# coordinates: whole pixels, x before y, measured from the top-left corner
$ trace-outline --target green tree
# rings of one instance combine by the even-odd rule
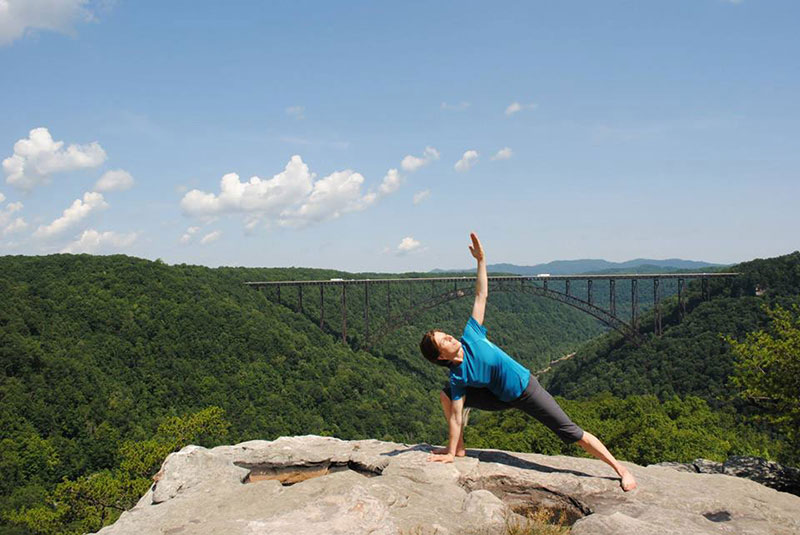
[[[121,463],[118,468],[97,472],[70,480],[65,478],[55,488],[43,505],[23,508],[6,514],[6,521],[24,527],[36,535],[80,534],[90,531],[96,531],[116,520],[122,512],[132,507],[152,484],[152,477],[167,455],[190,443],[198,443],[208,445],[218,444],[226,440],[230,425],[224,418],[224,411],[218,407],[209,407],[184,417],[171,417],[162,422],[155,436],[145,441],[126,441],[119,448]]]
[[[777,304],[774,308],[764,307],[770,319],[770,331],[750,332],[742,343],[727,336],[737,360],[734,364],[735,372],[731,379],[732,383],[740,389],[738,395],[760,408],[755,417],[759,420],[768,422],[786,436],[794,460],[800,459],[800,393],[800,306],[794,304],[789,311]]]

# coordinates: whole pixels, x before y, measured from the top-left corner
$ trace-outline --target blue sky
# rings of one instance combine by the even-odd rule
[[[355,271],[398,271],[470,266],[468,232],[478,231],[490,262],[533,264],[558,259],[686,258],[724,263],[784,254],[798,249],[800,166],[798,143],[800,76],[797,1],[739,0],[535,2],[251,2],[0,0],[0,67],[4,108],[0,118],[0,254],[121,253],[178,264],[330,267]]]

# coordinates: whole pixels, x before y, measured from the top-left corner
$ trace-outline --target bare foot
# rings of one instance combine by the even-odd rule
[[[447,449],[449,448],[434,448],[431,453],[438,454],[447,454],[449,450]],[[464,457],[466,454],[465,450],[457,450],[455,457]]]
[[[637,483],[634,477],[630,471],[623,467],[621,473],[621,487],[623,491],[627,492],[631,491],[637,487]]]

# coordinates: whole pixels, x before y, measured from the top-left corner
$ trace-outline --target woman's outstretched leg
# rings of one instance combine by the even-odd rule
[[[637,485],[635,478],[629,470],[618,462],[598,438],[590,433],[584,431],[582,438],[576,442],[581,447],[587,452],[596,458],[605,462],[613,468],[621,478],[621,487],[626,492],[634,489]]]
[[[576,443],[593,456],[609,464],[621,476],[621,485],[624,491],[634,490],[637,484],[632,474],[614,458],[601,441],[591,434],[583,430],[572,421],[554,399],[538,382],[535,377],[531,376],[528,386],[521,397],[513,402],[515,407],[520,409],[537,419],[551,430],[566,443]]]

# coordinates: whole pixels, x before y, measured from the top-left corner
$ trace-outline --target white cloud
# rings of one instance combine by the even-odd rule
[[[387,173],[383,179],[381,184],[379,188],[379,194],[383,196],[383,195],[387,195],[392,193],[398,189],[402,183],[402,179],[397,169],[391,168]]]
[[[0,234],[5,235],[24,230],[28,225],[22,217],[12,218],[13,214],[22,210],[23,206],[22,202],[17,202],[11,203],[0,209]]]
[[[401,163],[401,167],[406,171],[413,172],[433,161],[437,160],[441,157],[439,151],[433,147],[427,146],[424,151],[422,157],[417,157],[412,155],[408,155],[404,157]]]
[[[135,232],[125,234],[111,231],[103,232],[99,232],[93,229],[86,229],[77,240],[67,245],[61,252],[64,253],[93,253],[103,249],[122,249],[131,245],[137,238],[137,233]]]
[[[2,232],[3,236],[24,230],[28,227],[28,225],[23,218],[19,217],[11,221],[10,223],[3,227]]]
[[[252,230],[262,217],[270,219],[285,227],[303,227],[309,224],[339,217],[345,213],[363,210],[380,198],[397,190],[402,180],[396,169],[389,170],[376,191],[362,192],[365,177],[351,170],[338,171],[314,182],[316,175],[312,174],[300,156],[296,155],[291,158],[284,171],[269,179],[264,179],[254,176],[247,182],[241,182],[237,174],[231,173],[222,177],[219,195],[195,189],[185,194],[180,203],[184,214],[206,219],[212,216],[223,214],[243,214],[247,216],[245,230]]]
[[[40,226],[34,233],[34,237],[41,238],[48,238],[61,233],[76,224],[94,211],[104,209],[108,207],[101,193],[93,192],[86,192],[82,199],[76,199],[68,208],[64,210],[62,216],[46,226]]]
[[[255,217],[256,218],[250,218],[245,221],[245,230],[247,234],[251,233],[260,222],[261,221],[259,218]]]
[[[238,174],[232,173],[224,175],[221,180],[219,196],[194,189],[188,192],[181,201],[181,207],[186,215],[201,216],[209,216],[225,213],[248,212],[262,213],[268,216],[277,216],[289,207],[303,200],[312,191],[314,175],[310,173],[308,168],[299,155],[294,155],[290,160],[283,172],[275,175],[270,179],[262,179],[254,175],[248,182],[240,182]]]
[[[197,226],[190,226],[186,231],[180,238],[180,242],[184,244],[191,242],[192,236],[201,228]]]
[[[510,116],[516,113],[526,109],[535,109],[537,105],[532,103],[530,104],[522,104],[515,101],[508,106],[505,111],[505,115]]]
[[[213,242],[217,240],[221,237],[222,233],[220,230],[215,230],[203,236],[200,242],[201,245],[205,245]]]
[[[430,190],[426,189],[427,190],[422,190],[415,193],[413,197],[413,205],[417,205],[423,202],[429,198],[430,194]]]
[[[477,162],[479,156],[477,151],[473,150],[467,150],[463,155],[461,159],[454,165],[454,169],[459,172],[465,172],[472,168]]]
[[[8,44],[28,33],[37,29],[49,30],[64,33],[71,33],[76,22],[83,21],[87,22],[93,20],[93,13],[87,8],[88,0],[0,0],[0,45]]]
[[[111,170],[104,173],[97,182],[93,190],[100,192],[113,191],[123,191],[131,188],[134,184],[134,180],[130,173],[121,169]]]
[[[0,203],[4,202],[6,198],[4,194],[3,195],[1,191],[0,194]]]
[[[298,120],[301,120],[305,118],[304,114],[305,110],[304,106],[291,106],[286,108],[286,113],[291,116]]]
[[[455,111],[462,111],[470,107],[470,103],[466,101],[462,101],[456,104],[450,104],[446,102],[441,102],[441,109]]]
[[[361,187],[365,179],[361,174],[348,170],[331,173],[332,174],[315,182],[312,191],[308,197],[297,209],[285,211],[281,216],[280,221],[281,226],[302,227],[312,223],[337,218],[345,213],[363,210],[376,200],[376,195],[371,193],[361,196]]]
[[[499,150],[496,154],[491,157],[491,160],[503,160],[511,158],[513,154],[512,148],[507,147],[503,147],[505,148]]]
[[[397,248],[397,254],[401,255],[406,254],[419,249],[421,245],[419,241],[410,236],[403,238]]]
[[[64,141],[54,141],[46,127],[31,129],[28,139],[19,139],[14,146],[14,154],[3,160],[3,168],[6,175],[6,183],[25,190],[29,190],[40,184],[49,182],[49,178],[53,173],[100,166],[106,159],[106,153],[98,143],[94,142],[87,145],[70,145],[63,150]]]

